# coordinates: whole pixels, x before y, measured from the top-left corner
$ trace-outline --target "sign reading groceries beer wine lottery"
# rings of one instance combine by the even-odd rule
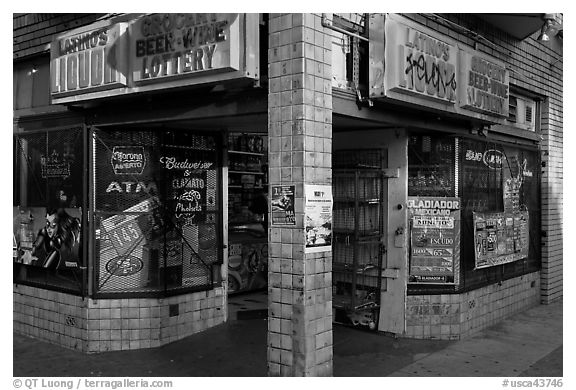
[[[411,242],[410,251],[410,268],[409,283],[459,284],[459,248],[460,226],[460,199],[451,197],[409,197],[407,202],[411,228],[410,235]]]
[[[138,15],[129,20],[130,14],[100,21],[62,34],[51,43],[51,95],[53,105],[163,89],[179,87],[240,78],[253,79],[258,77],[259,56],[258,31],[258,16],[254,14],[222,13],[161,13]]]
[[[238,14],[177,14],[165,13],[159,14],[147,15],[136,20],[130,27],[131,44],[130,53],[130,63],[132,76],[135,83],[180,78],[187,74],[219,70],[239,69],[239,27]]]

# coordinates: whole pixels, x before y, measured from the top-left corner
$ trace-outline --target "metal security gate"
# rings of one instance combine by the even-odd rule
[[[333,179],[334,197],[334,211],[333,278],[333,305],[335,322],[350,323],[356,326],[364,326],[372,330],[377,329],[382,285],[382,267],[385,250],[384,240],[385,234],[385,210],[387,185],[383,168],[383,150],[363,150],[361,151],[338,151],[335,155]]]
[[[219,136],[183,130],[111,130],[95,129],[93,135],[94,192],[95,260],[93,285],[96,294],[136,293],[155,296],[210,289],[219,277],[218,267],[222,262],[220,193],[221,185],[221,165],[218,150]]]

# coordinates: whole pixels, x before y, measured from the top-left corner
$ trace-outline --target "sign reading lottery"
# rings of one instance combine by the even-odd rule
[[[240,35],[238,14],[178,14],[167,13],[159,14],[145,15],[134,22],[130,27],[131,44],[130,53],[130,65],[134,83],[141,83],[177,79],[194,74],[218,71],[236,70],[240,68],[239,59]]]

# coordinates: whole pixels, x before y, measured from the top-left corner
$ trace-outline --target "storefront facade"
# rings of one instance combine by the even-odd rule
[[[77,107],[81,114],[48,115],[49,121],[34,114],[19,120],[14,137],[15,160],[14,255],[15,329],[26,334],[87,352],[156,347],[225,322],[227,313],[228,217],[224,203],[241,179],[251,182],[245,188],[247,204],[262,190],[265,164],[249,164],[247,156],[265,156],[265,93],[244,94],[244,106],[237,103],[240,98],[210,94],[215,85],[233,83],[236,88],[253,88],[259,69],[258,15],[213,14],[165,15],[126,15],[102,20],[59,35],[51,41],[49,89],[52,107]],[[230,289],[265,288],[266,263],[260,258],[251,258],[250,269],[242,260],[242,246],[251,247],[258,243],[259,255],[266,254],[266,242],[260,216],[248,210],[236,210],[232,223],[258,225],[256,240],[239,240],[240,260],[232,264],[232,271],[239,271]],[[241,175],[227,169],[229,155]],[[246,140],[250,131],[250,150],[240,139]],[[242,114],[252,119],[236,120]],[[230,242],[235,240],[233,227]]]
[[[38,76],[34,59],[15,61],[14,192],[14,328],[18,332],[87,352],[156,347],[227,321],[227,294],[268,287],[268,358],[270,375],[332,375],[332,321],[405,337],[435,339],[462,339],[522,309],[562,297],[561,215],[562,69],[547,66],[562,52],[528,38],[511,38],[485,21],[472,38],[466,27],[456,28],[445,19],[419,15],[375,14],[159,14],[106,17],[52,37],[50,64],[38,67],[46,78],[39,82],[52,100],[23,101]],[[456,15],[457,23],[466,26],[474,15]],[[479,38],[490,36],[491,46]]]

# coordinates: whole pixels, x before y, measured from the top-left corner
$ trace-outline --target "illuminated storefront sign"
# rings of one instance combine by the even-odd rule
[[[51,46],[51,95],[53,99],[124,86],[126,85],[125,56],[126,49],[122,37],[126,29],[126,24],[120,23],[112,26],[105,26],[89,31],[72,33],[56,39]]]
[[[504,65],[499,64],[493,59],[487,59],[477,53],[470,53],[460,50],[460,67],[462,74],[459,93],[460,99],[460,105],[464,108],[491,115],[495,115],[507,117],[509,108],[509,72],[505,69]]]
[[[369,95],[371,99],[382,98],[412,105],[422,106],[435,110],[502,124],[508,115],[509,93],[509,72],[501,61],[479,52],[429,28],[424,27],[403,16],[395,14],[370,14],[369,23]]]
[[[71,31],[57,38],[51,45],[51,95],[53,104],[58,104],[173,88],[237,79],[253,80],[259,78],[259,25],[257,14],[220,13],[177,14],[158,14],[124,15]]]
[[[139,18],[130,27],[131,42],[130,53],[131,72],[135,83],[173,79],[179,79],[185,76],[204,72],[234,70],[239,69],[239,51],[240,43],[239,14],[153,14]]]
[[[457,86],[457,47],[437,37],[432,30],[417,29],[393,19],[387,19],[385,26],[386,39],[385,44],[385,87],[390,90],[425,98],[431,100],[452,104],[456,102]]]

